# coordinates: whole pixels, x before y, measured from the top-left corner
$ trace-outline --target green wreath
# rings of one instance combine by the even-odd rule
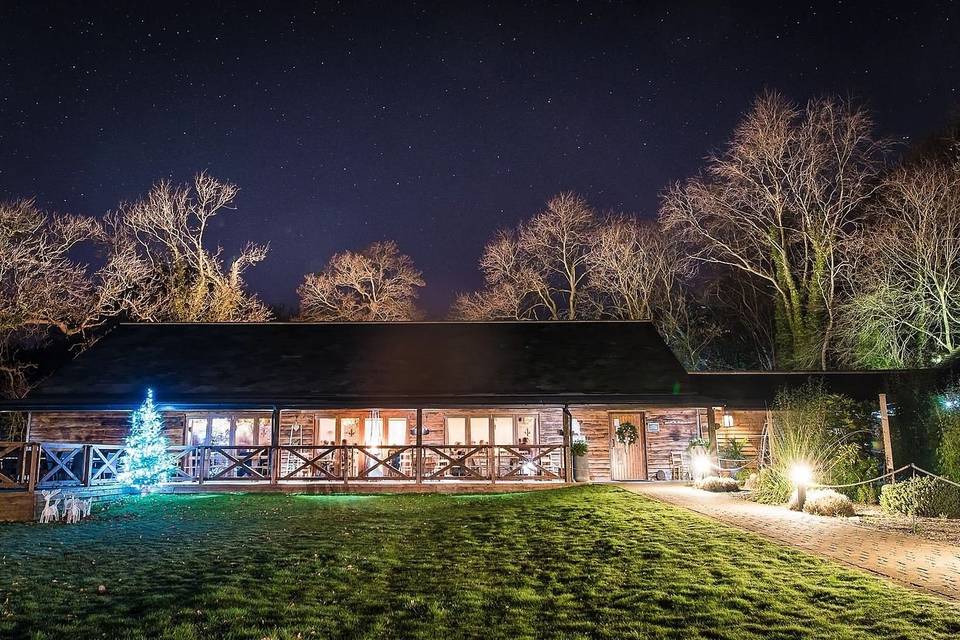
[[[628,446],[633,444],[638,440],[639,436],[637,427],[630,422],[621,422],[616,428],[616,436],[619,442]]]

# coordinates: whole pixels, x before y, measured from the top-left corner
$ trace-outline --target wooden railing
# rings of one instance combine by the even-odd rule
[[[214,445],[169,447],[174,464],[168,479],[169,483],[303,483],[400,482],[404,483],[565,481],[565,450],[563,445],[425,445],[338,445],[224,446]],[[0,442],[0,490],[33,490],[38,488],[106,486],[119,483],[124,446],[59,442],[43,443]]]
[[[0,490],[33,490],[36,485],[39,446],[35,443],[13,442],[6,442],[0,441]]]

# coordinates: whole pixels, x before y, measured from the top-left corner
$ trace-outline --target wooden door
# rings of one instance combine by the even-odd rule
[[[647,474],[645,448],[645,438],[644,417],[642,413],[623,413],[619,414],[611,414],[609,428],[611,464],[611,479],[616,480],[647,480]],[[637,429],[637,440],[631,445],[621,443],[616,434],[617,427],[621,424],[627,422],[632,423]]]

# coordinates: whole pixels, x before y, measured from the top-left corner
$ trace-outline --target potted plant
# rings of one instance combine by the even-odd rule
[[[575,482],[585,482],[589,481],[589,471],[587,453],[588,449],[586,440],[582,437],[573,441],[571,445],[571,453],[573,461],[573,474]]]

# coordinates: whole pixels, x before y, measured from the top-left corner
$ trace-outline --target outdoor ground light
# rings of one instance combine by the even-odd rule
[[[711,466],[711,461],[709,456],[705,454],[698,454],[693,457],[692,464],[695,477],[698,479],[705,477],[709,473]]]
[[[797,509],[802,511],[805,503],[807,487],[813,482],[813,470],[809,464],[800,462],[802,463],[795,463],[791,468],[789,474],[790,481],[796,486],[797,492]]]

